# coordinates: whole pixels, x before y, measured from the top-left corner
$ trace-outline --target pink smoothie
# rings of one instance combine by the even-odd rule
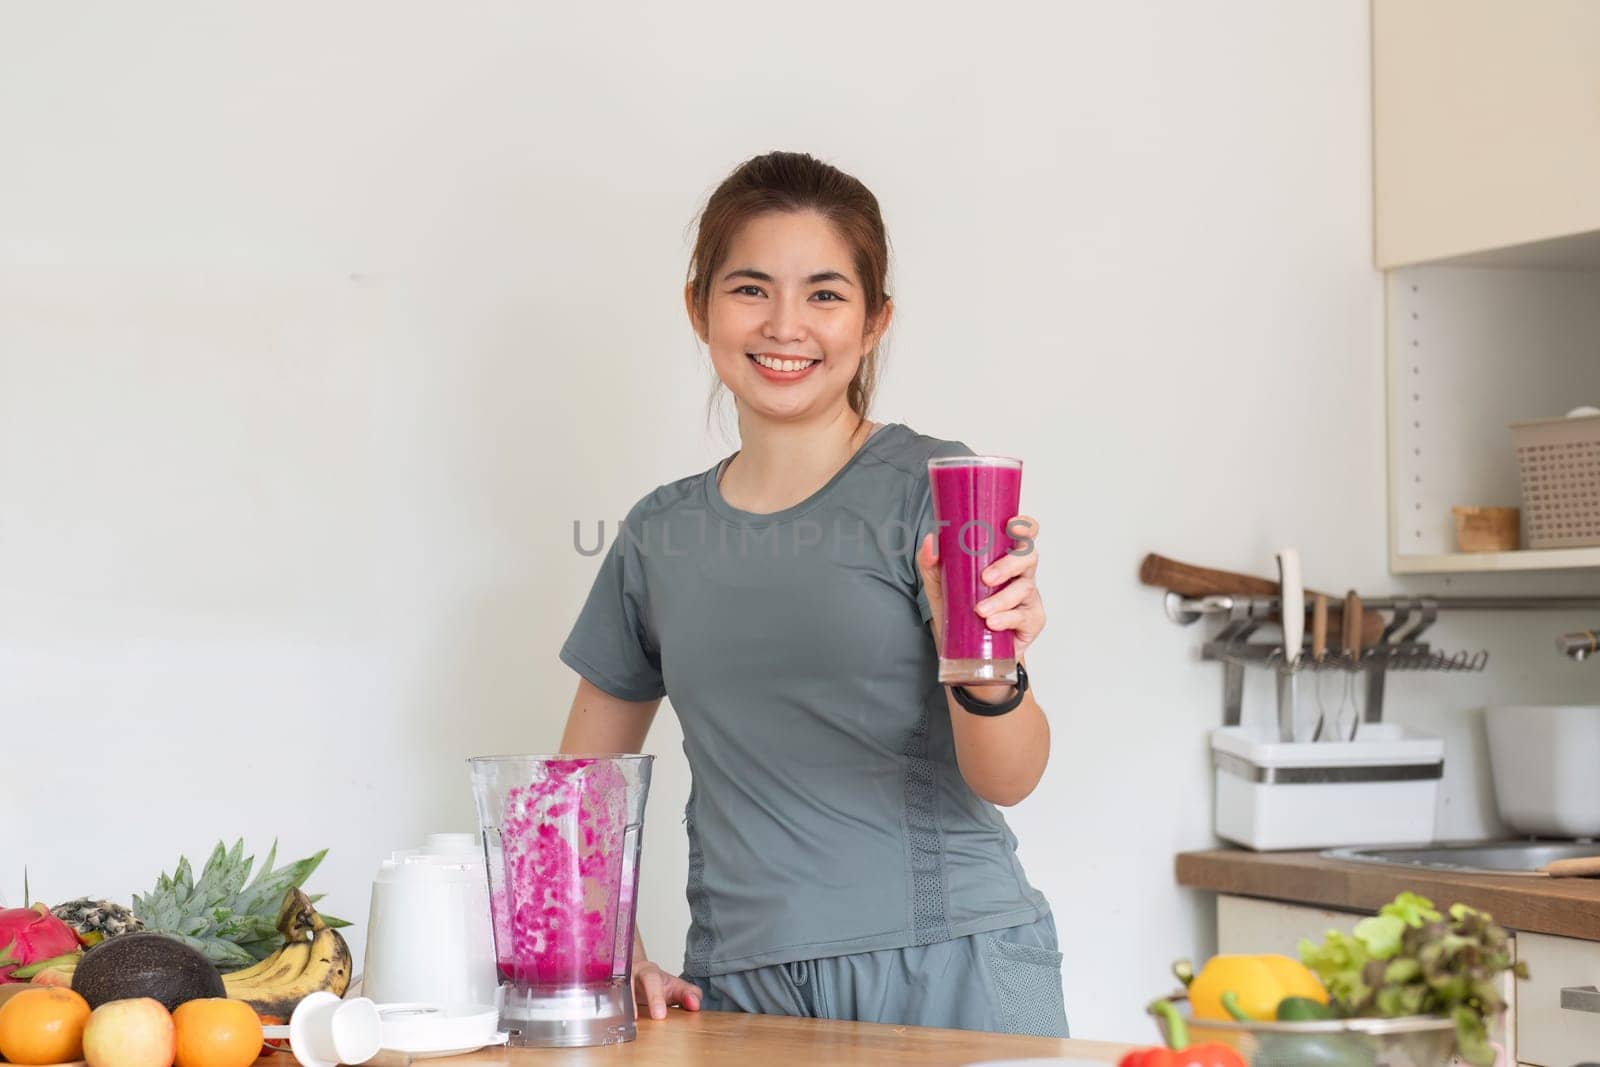
[[[521,985],[564,986],[607,981],[617,971],[618,921],[631,925],[633,886],[621,884],[627,807],[627,782],[614,766],[603,761],[574,759],[551,762],[546,779],[508,791],[501,829],[504,870],[491,899],[499,969],[502,976]],[[632,946],[630,928],[623,943]]]
[[[998,589],[982,583],[980,576],[985,567],[1006,555],[1013,543],[1005,525],[1019,513],[1021,467],[974,464],[929,467],[934,515],[939,523],[938,550],[946,603],[943,658],[970,660],[1013,659],[1014,651],[1012,631],[991,632],[974,607]]]

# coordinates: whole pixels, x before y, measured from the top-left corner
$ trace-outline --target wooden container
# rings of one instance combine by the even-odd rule
[[[1461,552],[1495,552],[1514,551],[1520,549],[1520,509],[1513,507],[1458,507],[1451,508],[1455,521],[1457,550]]]

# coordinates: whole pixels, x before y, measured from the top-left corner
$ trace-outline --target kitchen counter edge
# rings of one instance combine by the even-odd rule
[[[1315,851],[1263,852],[1227,848],[1180,853],[1175,861],[1177,884],[1192,889],[1360,912],[1372,912],[1405,890],[1421,894],[1442,908],[1459,902],[1490,913],[1498,923],[1514,930],[1600,942],[1600,879],[1480,875],[1327,859]]]

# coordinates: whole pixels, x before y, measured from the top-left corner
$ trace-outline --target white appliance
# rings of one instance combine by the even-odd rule
[[[1503,821],[1516,832],[1527,836],[1565,838],[1600,838],[1600,706],[1500,706],[1487,708],[1485,714],[1493,779],[1498,810]]]
[[[361,992],[376,1003],[495,1004],[498,980],[484,855],[475,833],[430,834],[423,848],[398,851],[383,862],[373,884]]]
[[[1359,845],[1421,844],[1433,841],[1437,798],[1444,765],[1444,741],[1392,723],[1363,723],[1354,741],[1281,742],[1277,734],[1244,726],[1216,728],[1210,735],[1215,776],[1214,830],[1219,837],[1255,850],[1307,849]]]

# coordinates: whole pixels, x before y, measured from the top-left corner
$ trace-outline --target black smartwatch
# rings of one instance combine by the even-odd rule
[[[1018,662],[1017,669],[1016,692],[1006,701],[996,704],[985,703],[974,698],[960,685],[951,686],[951,693],[960,706],[970,713],[987,717],[995,717],[1011,712],[1020,706],[1029,687],[1028,675],[1023,665]]]

